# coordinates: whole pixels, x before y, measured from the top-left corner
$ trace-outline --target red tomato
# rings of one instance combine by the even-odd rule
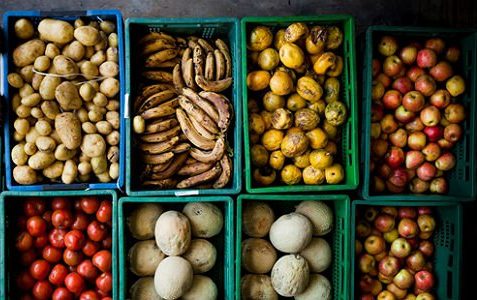
[[[99,294],[96,292],[92,290],[90,290],[83,292],[80,296],[80,300],[97,300],[101,299]]]
[[[87,231],[88,237],[92,240],[97,242],[101,241],[106,238],[107,234],[107,227],[103,224],[95,220],[88,225]]]
[[[31,198],[23,202],[23,206],[24,214],[28,217],[36,216],[40,216],[46,210],[46,206],[45,201],[42,200],[38,198]]]
[[[67,209],[68,211],[71,207],[71,201],[64,197],[54,197],[51,203],[52,210]]]
[[[56,286],[60,286],[64,284],[65,277],[69,274],[68,270],[65,266],[61,264],[56,264],[58,265],[55,265],[50,273],[48,278],[51,283]]]
[[[40,249],[44,247],[48,244],[49,239],[48,235],[45,234],[41,236],[35,238],[34,243],[35,248]]]
[[[45,300],[50,299],[51,296],[53,291],[53,288],[49,282],[45,280],[41,281],[38,281],[34,286],[32,290],[32,293],[35,298],[41,300]]]
[[[59,287],[54,291],[52,296],[52,300],[70,300],[74,299],[74,295],[67,289],[63,287]]]
[[[47,224],[45,220],[41,217],[39,216],[33,216],[28,219],[26,224],[29,234],[34,237],[40,236],[44,234],[45,234],[47,228]]]
[[[111,220],[112,218],[112,205],[111,201],[105,200],[103,200],[100,205],[98,211],[97,209],[96,216],[97,220],[103,223],[105,223]]]
[[[27,232],[21,232],[16,239],[16,243],[15,245],[16,249],[22,252],[29,250],[33,247],[33,239],[31,235]]]
[[[79,293],[84,290],[85,286],[85,284],[84,280],[78,273],[74,272],[70,273],[66,277],[64,282],[67,289],[72,292],[76,294],[77,293]]]
[[[51,210],[47,210],[49,211],[44,212],[42,216],[43,219],[49,224],[51,224],[52,211]]]
[[[80,251],[74,251],[69,249],[65,249],[63,253],[63,259],[66,264],[70,266],[76,266],[82,261],[83,257],[83,253]]]
[[[92,261],[95,266],[100,270],[103,272],[109,272],[111,269],[112,256],[110,251],[106,250],[101,250],[94,255]]]
[[[88,280],[92,280],[98,277],[98,271],[91,260],[87,259],[83,261],[77,266],[77,273],[81,275],[83,277]]]
[[[23,266],[28,266],[32,264],[37,258],[38,256],[35,250],[31,250],[21,253],[20,260],[20,264]]]
[[[80,230],[84,231],[86,230],[89,223],[89,216],[82,212],[77,212],[75,218],[74,222],[72,226],[72,229]]]
[[[74,200],[74,208],[77,212],[81,211],[82,213],[81,202],[81,198],[79,199]]]
[[[34,285],[36,282],[36,281],[31,275],[28,271],[23,271],[18,275],[16,279],[17,287],[21,289],[22,290],[27,291],[31,289]]]
[[[53,226],[56,228],[65,229],[67,229],[71,227],[74,221],[72,213],[68,210],[62,209],[54,210],[51,218]]]
[[[113,237],[109,236],[104,239],[103,239],[101,243],[102,243],[103,248],[107,249],[111,249],[112,247],[112,238]]]
[[[50,269],[50,265],[47,261],[42,259],[38,259],[31,264],[30,269],[30,273],[32,277],[38,280],[43,280],[48,276]]]
[[[103,297],[102,300],[112,300],[112,298],[110,297]]]
[[[106,293],[110,292],[112,289],[112,277],[111,273],[102,273],[96,280],[96,285],[99,290]]]
[[[52,246],[59,248],[64,248],[65,246],[64,242],[64,238],[67,232],[66,230],[62,229],[53,229],[49,234],[49,241]]]
[[[88,214],[95,214],[98,209],[100,205],[100,204],[99,200],[95,197],[82,197],[81,200],[81,207],[84,212]]]
[[[78,251],[76,250],[81,250],[85,242],[85,237],[83,233],[81,231],[77,230],[72,230],[65,235],[65,245],[68,249]]]
[[[97,252],[98,252],[100,248],[100,244],[97,242],[92,241],[88,239],[85,243],[82,249],[83,252],[86,256],[91,257]]]
[[[45,260],[51,263],[56,263],[60,261],[62,257],[62,251],[58,248],[54,247],[50,245],[47,245],[44,249],[43,247],[42,255]]]

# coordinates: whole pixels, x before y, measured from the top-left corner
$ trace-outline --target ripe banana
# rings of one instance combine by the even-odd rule
[[[172,73],[165,71],[161,71],[158,70],[154,71],[146,71],[142,73],[142,76],[147,79],[154,81],[159,81],[157,82],[172,84],[173,82],[173,80]]]
[[[169,119],[163,120],[159,120],[155,121],[148,125],[146,127],[145,133],[155,133],[163,131],[168,130],[177,125],[178,125],[178,121],[177,120],[174,115],[174,117]]]
[[[216,39],[215,44],[219,50],[220,50],[224,57],[226,66],[226,76],[227,78],[232,76],[232,61],[229,49],[227,45],[224,41],[220,39]]]
[[[179,140],[179,136],[176,136],[171,139],[170,140],[158,143],[154,143],[140,144],[139,147],[144,153],[149,154],[159,154],[170,151],[172,150]]]
[[[220,80],[224,78],[225,76],[226,70],[226,66],[224,57],[221,51],[217,49],[214,51],[215,63],[216,68],[215,80]],[[214,80],[214,78],[208,78],[206,77],[207,80]]]
[[[197,185],[214,179],[220,176],[222,169],[219,163],[216,163],[211,169],[200,174],[193,176],[190,177],[179,182],[176,187],[181,189],[193,187]]]
[[[204,75],[207,80],[213,80],[215,79],[216,59],[213,52],[208,52],[207,55],[205,65],[205,73]]]
[[[214,48],[205,40],[201,38],[198,39],[198,44],[207,52],[213,52],[214,50]]]
[[[212,151],[203,151],[199,149],[194,148],[190,151],[190,155],[195,159],[201,162],[205,163],[209,163],[216,162],[220,160],[224,154],[225,150],[225,141],[223,137],[222,137],[217,140],[215,145]]]
[[[208,80],[201,74],[195,74],[195,81],[198,86],[203,90],[205,91],[216,92],[221,92],[227,89],[232,83],[232,77],[229,77],[224,79],[213,81]]]
[[[189,59],[188,59],[184,66],[183,73],[182,73],[184,81],[187,87],[188,87],[195,90],[196,86],[194,79],[194,66],[192,58],[191,58]]]
[[[219,133],[219,129],[216,124],[202,109],[197,106],[193,104],[193,102],[186,97],[179,95],[179,104],[186,113],[192,118],[193,118],[210,132],[215,134]]]
[[[191,145],[188,143],[179,143],[181,144],[177,144],[171,151],[176,154],[181,153],[183,153],[190,150],[191,149]]]
[[[182,89],[182,94],[188,98],[197,106],[204,110],[207,114],[210,117],[217,123],[219,119],[219,116],[217,111],[213,105],[209,102],[199,96],[196,92],[191,89],[187,88],[183,88],[185,89]]]
[[[163,164],[167,162],[173,158],[174,157],[174,153],[172,152],[166,152],[166,153],[150,155],[151,154],[146,154],[142,155],[142,159],[143,163],[154,165],[161,164]]]
[[[181,91],[185,86],[185,84],[183,80],[180,64],[176,64],[174,68],[172,73],[174,86],[177,92]]]
[[[213,187],[214,189],[222,188],[227,185],[231,178],[232,170],[232,163],[230,157],[227,155],[223,155],[222,159],[220,161],[220,165],[222,169],[222,171],[218,179],[214,182]]]
[[[152,41],[144,45],[143,49],[142,50],[142,55],[146,55],[162,50],[167,49],[171,49],[176,48],[175,41],[171,41],[167,39],[163,38],[159,38]]]
[[[143,135],[140,137],[143,142],[152,143],[157,143],[166,141],[171,139],[179,134],[180,130],[180,126],[176,126],[168,130],[157,133]]]
[[[196,74],[203,74],[203,68],[205,59],[204,58],[205,56],[201,47],[202,46],[197,45],[193,50],[193,57],[194,69]]]
[[[189,156],[186,161],[185,164],[190,164],[197,163],[200,162],[195,159]]]
[[[157,180],[148,180],[143,182],[143,185],[148,186],[153,186],[157,187],[161,189],[171,189],[175,187],[177,183],[178,179],[168,178],[167,179]]]
[[[165,61],[161,63],[157,64],[157,68],[173,68],[176,64],[180,63],[180,58],[176,57],[175,58]]]
[[[191,48],[186,48],[183,53],[181,59],[181,70],[183,74],[185,71],[185,66],[187,62],[191,57],[192,59],[192,52]]]
[[[171,85],[167,84],[153,84],[155,85],[150,85],[145,87],[141,90],[140,95],[135,99],[134,106],[134,111],[137,111],[144,101],[151,96],[162,91],[167,90],[172,90],[173,88]]]
[[[167,102],[163,103],[156,107],[151,108],[141,113],[141,117],[142,116],[144,120],[155,119],[156,119],[172,115],[174,114],[174,110],[178,105],[178,98],[173,98],[175,99],[168,100]]]
[[[187,40],[181,37],[176,37],[176,45],[180,48],[186,48],[187,46]]]
[[[178,108],[176,111],[176,115],[180,125],[182,131],[186,136],[191,143],[197,147],[202,149],[209,150],[213,149],[215,146],[215,140],[207,139],[199,134],[195,128],[193,127],[191,122],[186,113],[182,109]]]
[[[161,180],[165,179],[170,178],[176,174],[179,169],[183,166],[188,156],[188,153],[182,153],[178,155],[177,155],[175,159],[172,162],[164,171],[157,173],[152,174],[151,177],[152,180]]]
[[[214,164],[215,163],[208,163],[196,162],[198,163],[186,164],[179,170],[177,174],[179,175],[186,176],[194,176],[202,173],[211,169]]]
[[[213,104],[217,110],[219,115],[219,121],[216,123],[221,130],[223,132],[227,131],[231,121],[232,116],[231,113],[233,111],[229,100],[223,95],[212,92],[205,92],[203,91],[199,93],[199,96],[205,98]]]
[[[187,37],[187,46],[192,49],[194,49],[198,44],[198,38],[194,36],[191,36]]]
[[[169,161],[163,164],[153,165],[145,165],[145,167],[144,172],[149,176],[150,174],[164,171],[172,162],[174,160],[169,160]]]
[[[159,39],[165,39],[170,41],[171,42],[175,42],[175,39],[171,36],[162,32],[150,32],[139,40],[139,44],[143,44],[154,41],[154,40]]]
[[[169,100],[173,97],[176,96],[176,92],[173,90],[166,90],[157,93],[151,96],[144,101],[137,111],[138,114],[140,114],[147,110],[157,106],[164,102],[165,101]]]
[[[174,48],[175,49],[167,49],[156,52],[153,54],[147,57],[144,64],[146,68],[152,68],[157,67],[162,63],[176,57],[178,53],[178,50]]]
[[[188,115],[191,122],[194,127],[197,131],[197,132],[203,136],[208,139],[216,139],[216,136],[209,131],[203,126],[202,126],[200,122],[199,122],[194,118],[190,115]]]

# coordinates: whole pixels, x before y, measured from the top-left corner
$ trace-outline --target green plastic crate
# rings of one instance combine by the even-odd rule
[[[357,296],[357,279],[355,267],[356,260],[355,251],[355,246],[356,214],[358,209],[365,206],[394,206],[398,207],[409,206],[415,207],[424,206],[431,207],[436,215],[436,228],[433,239],[435,249],[434,252],[433,270],[436,280],[436,287],[433,292],[437,299],[444,300],[451,300],[460,299],[460,290],[462,258],[463,213],[461,204],[457,204],[454,202],[435,202],[421,201],[417,200],[413,202],[385,201],[374,201],[358,200],[352,202],[351,230],[352,248],[351,252],[352,272],[354,276],[351,280],[351,295]]]
[[[174,210],[181,211],[185,204],[192,202],[210,202],[218,206],[222,211],[224,218],[224,226],[220,234],[208,240],[212,242],[217,250],[218,255],[216,263],[212,270],[203,274],[210,277],[216,284],[218,288],[218,299],[232,299],[233,295],[234,257],[233,250],[234,233],[233,228],[234,206],[233,201],[230,197],[222,196],[205,196],[203,197],[124,197],[119,199],[119,246],[121,250],[119,253],[119,299],[128,299],[129,295],[129,289],[132,285],[139,277],[130,272],[127,261],[128,250],[137,240],[131,237],[126,222],[129,213],[140,203],[160,203],[167,210]]]
[[[332,264],[323,274],[329,279],[332,286],[332,299],[337,300],[345,300],[350,299],[349,288],[350,267],[349,263],[350,239],[350,200],[348,196],[344,195],[266,195],[240,194],[237,200],[236,235],[235,290],[235,299],[241,299],[240,290],[240,283],[242,271],[241,264],[241,243],[243,238],[242,229],[242,208],[244,202],[253,201],[263,201],[270,205],[274,211],[276,217],[285,214],[293,212],[296,205],[302,201],[316,200],[323,201],[333,209],[334,213],[334,228],[332,232],[324,237],[329,243],[332,248],[333,255]],[[281,296],[280,299],[288,299]]]
[[[15,192],[11,191],[3,192],[0,196],[0,278],[1,282],[0,291],[0,299],[20,299],[19,295],[11,295],[12,287],[10,286],[16,283],[10,268],[17,263],[18,256],[15,258],[16,253],[14,247],[15,240],[14,231],[10,228],[16,225],[15,219],[18,215],[18,212],[22,210],[22,204],[23,199],[31,197],[49,198],[56,197],[69,197],[94,196],[103,197],[111,200],[113,205],[112,228],[112,237],[113,241],[112,252],[113,261],[112,266],[113,284],[112,299],[118,299],[118,271],[116,257],[117,259],[117,196],[115,191],[109,190],[90,190],[88,191],[63,191]]]
[[[365,57],[363,113],[364,130],[362,142],[364,150],[362,160],[364,164],[364,181],[362,189],[362,197],[369,200],[395,200],[396,196],[405,201],[433,201],[466,201],[476,199],[476,162],[475,133],[477,122],[476,116],[477,112],[476,104],[477,90],[477,32],[473,30],[444,28],[376,26],[370,26],[366,35],[366,53]],[[376,39],[385,34],[393,35],[400,39],[424,39],[432,37],[441,37],[462,47],[459,72],[466,80],[466,90],[464,94],[458,97],[459,101],[465,105],[468,111],[467,118],[463,124],[464,136],[452,150],[457,159],[457,164],[452,171],[446,172],[445,176],[448,180],[449,190],[448,194],[443,195],[435,194],[388,194],[379,194],[372,192],[370,188],[371,182],[370,170],[371,136],[371,116],[372,68],[371,68],[373,56],[376,52]]]
[[[127,143],[126,150],[126,193],[131,196],[157,196],[174,195],[178,196],[199,195],[231,195],[240,193],[242,178],[242,142],[241,122],[242,118],[240,72],[240,44],[239,23],[237,18],[128,18],[126,22],[126,77],[127,109],[125,114]],[[228,141],[233,151],[233,168],[232,179],[227,186],[221,189],[152,189],[148,187],[141,187],[139,183],[140,172],[139,168],[138,151],[133,144],[132,120],[128,117],[133,113],[132,107],[140,81],[140,68],[135,68],[139,63],[137,42],[144,34],[155,31],[163,31],[170,34],[176,34],[183,37],[194,35],[206,38],[222,38],[229,46],[231,52],[233,71],[232,75],[234,82],[225,94],[233,104],[234,110],[234,118],[228,134]]]
[[[243,114],[244,145],[245,153],[245,179],[247,192],[252,193],[275,193],[298,192],[317,192],[334,191],[353,190],[357,188],[359,182],[358,159],[358,139],[357,135],[358,125],[356,63],[355,40],[355,22],[353,17],[349,15],[322,15],[318,16],[267,17],[246,17],[241,20],[242,34],[241,42],[242,52],[242,66]],[[248,72],[247,49],[247,38],[249,33],[255,26],[262,25],[274,28],[284,28],[294,22],[303,22],[309,25],[321,24],[322,25],[334,25],[339,26],[344,33],[343,46],[343,54],[344,66],[341,78],[341,91],[340,89],[341,100],[347,105],[349,117],[346,123],[342,128],[342,139],[338,150],[342,152],[339,160],[342,164],[345,171],[345,179],[342,184],[330,185],[326,184],[320,185],[274,185],[266,187],[262,187],[254,183],[251,164],[250,149],[249,123],[248,106],[248,91],[246,81]]]

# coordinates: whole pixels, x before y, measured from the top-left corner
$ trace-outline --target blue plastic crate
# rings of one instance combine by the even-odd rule
[[[120,10],[97,10],[48,12],[50,11],[7,11],[3,16],[3,24],[5,51],[3,58],[3,67],[4,103],[4,141],[5,157],[5,169],[6,189],[16,191],[66,190],[101,189],[121,189],[124,183],[125,141],[124,102],[125,86],[124,47],[123,20]],[[57,184],[43,183],[32,185],[21,185],[15,182],[12,175],[14,165],[9,155],[12,147],[10,141],[14,132],[13,127],[13,113],[10,106],[10,93],[12,89],[8,86],[7,75],[13,70],[11,54],[14,49],[10,44],[14,41],[13,26],[15,21],[20,18],[26,18],[37,24],[42,18],[51,18],[69,21],[73,21],[79,17],[98,18],[102,20],[108,20],[116,23],[116,30],[118,38],[118,45],[119,65],[120,71],[119,75],[120,87],[119,97],[120,105],[120,142],[119,146],[120,150],[120,173],[116,182],[106,183],[92,182],[68,184]]]

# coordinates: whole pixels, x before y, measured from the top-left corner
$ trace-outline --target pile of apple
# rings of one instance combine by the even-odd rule
[[[396,38],[389,36],[382,36],[377,47],[379,58],[373,59],[372,71],[373,75],[371,119],[371,161],[372,191],[378,193],[386,191],[393,193],[401,193],[408,190],[413,193],[447,193],[448,185],[443,172],[453,169],[456,163],[456,158],[450,151],[463,135],[462,123],[465,119],[465,108],[459,101],[459,97],[465,90],[465,82],[461,75],[455,75],[455,63],[459,60],[460,49],[453,46],[447,48],[443,38],[430,38],[422,44],[418,42],[410,42],[400,49]]]
[[[385,300],[401,299],[434,300],[435,298],[432,294],[432,290],[435,284],[431,261],[434,253],[434,246],[431,240],[436,226],[436,222],[430,208],[426,207],[370,207],[358,212],[358,217],[356,231],[356,251],[359,273],[359,295],[361,300],[369,300],[376,299]]]

